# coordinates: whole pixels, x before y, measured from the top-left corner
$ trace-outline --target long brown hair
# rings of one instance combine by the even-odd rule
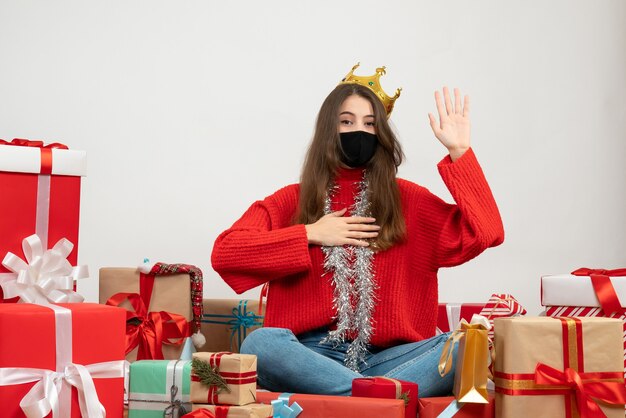
[[[316,222],[323,214],[324,201],[328,189],[341,165],[341,157],[342,153],[338,129],[340,107],[348,96],[357,95],[369,100],[374,110],[376,131],[379,143],[375,154],[365,167],[368,181],[371,206],[371,216],[376,217],[376,224],[381,226],[378,237],[370,242],[374,249],[385,250],[404,238],[406,229],[401,207],[399,190],[395,179],[398,168],[404,157],[401,147],[387,120],[387,114],[381,102],[368,88],[355,84],[340,84],[327,97],[320,108],[312,141],[307,152],[301,173],[299,207],[295,222],[309,224]]]

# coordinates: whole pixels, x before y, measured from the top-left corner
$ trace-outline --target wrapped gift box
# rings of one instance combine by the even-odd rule
[[[437,332],[438,334],[452,331],[457,329],[462,319],[465,319],[468,323],[474,314],[479,314],[486,305],[483,303],[438,303]]]
[[[206,404],[245,405],[255,402],[257,371],[257,357],[253,355],[227,353],[223,352],[218,353],[198,352],[193,354],[190,396],[192,403]],[[202,382],[208,376],[212,377],[218,374],[221,385],[208,385]]]
[[[439,417],[445,410],[448,415],[443,416],[452,416],[455,418],[493,418],[495,415],[494,394],[489,392],[489,404],[467,403],[458,404],[453,396],[445,397],[420,398],[418,401],[419,418],[434,418]]]
[[[559,275],[547,275],[541,277],[541,304],[544,306],[563,306],[586,307],[600,307],[600,302],[596,294],[592,280],[590,275],[581,276],[572,274],[563,274]],[[622,307],[626,307],[626,276],[607,276],[618,298],[618,303]]]
[[[51,248],[59,239],[66,238],[75,245],[67,260],[73,265],[77,265],[81,177],[86,175],[86,153],[81,151],[53,148],[44,148],[42,142],[30,141],[15,141],[25,146],[6,145],[6,141],[0,140],[0,193],[3,203],[0,207],[0,260],[9,252],[16,254],[22,254],[22,240],[31,235],[36,234],[40,236],[45,248]],[[15,276],[7,269],[0,265],[0,281],[9,280]],[[0,301],[2,296],[0,288]]]
[[[387,398],[390,399],[400,399],[404,401],[406,405],[405,417],[415,418],[417,414],[418,386],[417,383],[398,380],[385,377],[367,377],[365,378],[357,378],[352,381],[352,396],[361,397]]]
[[[344,396],[313,395],[307,394],[283,394],[271,392],[257,391],[257,402],[268,404],[276,400],[283,395],[288,398],[289,405],[296,403],[302,408],[302,412],[296,417],[303,418],[335,417],[348,418],[405,418],[405,405],[403,400],[397,399],[388,399]]]
[[[190,391],[191,360],[141,360],[130,364],[130,385],[129,418],[160,418],[167,416],[179,418],[187,412],[191,412]]]
[[[595,391],[599,385],[603,385],[605,393],[614,393],[617,398],[603,399],[616,405],[600,403],[599,407],[607,417],[624,417],[624,406],[619,397],[626,399],[623,374],[622,323],[618,320],[603,318],[568,318],[526,317],[522,318],[499,318],[495,320],[495,349],[497,354],[494,367],[496,394],[496,417],[516,418],[521,417],[546,418],[579,416],[580,409],[576,399],[589,400],[594,406],[596,401],[585,397],[602,398]],[[597,411],[588,416],[600,416]],[[575,381],[580,382],[582,386],[576,386]]]
[[[270,404],[268,405],[256,403],[246,405],[240,406],[219,405],[201,404],[193,404],[192,411],[206,410],[214,414],[216,418],[273,418],[273,410]],[[195,414],[191,414],[192,418]]]
[[[99,285],[99,301],[103,304],[114,295],[120,293],[139,293],[148,312],[164,312],[182,315],[188,322],[193,318],[192,305],[190,293],[191,289],[190,278],[188,274],[163,275],[155,276],[142,273],[136,268],[101,268],[99,274],[100,278]],[[169,360],[179,359],[183,351],[184,343],[177,345],[162,345],[163,358]],[[136,361],[138,349],[136,348],[127,355],[128,361]],[[128,302],[124,302],[121,306],[131,311],[135,309]]]
[[[29,392],[35,399],[44,398],[53,403],[58,398],[59,417],[80,418],[79,395],[85,394],[89,403],[100,402],[106,411],[107,418],[120,418],[123,413],[124,379],[124,343],[125,313],[123,309],[89,303],[49,305],[19,304],[0,304],[0,402],[3,417],[17,418],[26,416],[19,404]],[[58,387],[44,385],[41,381],[61,377]],[[85,388],[83,393],[70,385],[69,376]],[[90,381],[84,373],[89,372],[95,386],[95,393],[90,390]]]
[[[626,315],[623,309],[607,314],[602,308],[590,276],[580,276],[572,274],[564,274],[560,275],[546,275],[541,278],[541,302],[545,308],[545,315],[552,317],[603,317],[619,319],[623,321],[624,331],[623,345],[624,349],[624,368],[626,376]],[[613,288],[614,293],[617,298],[616,305],[622,308],[626,308],[626,276],[607,277]]]
[[[201,330],[207,340],[206,344],[200,349],[203,351],[212,352],[229,351],[235,353],[239,352],[241,343],[249,333],[263,325],[263,316],[259,316],[259,302],[252,300],[222,299],[203,299],[204,313],[202,319]]]

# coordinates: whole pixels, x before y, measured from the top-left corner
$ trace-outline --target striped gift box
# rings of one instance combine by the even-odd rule
[[[214,353],[204,352],[193,353],[190,394],[192,404],[216,404],[241,406],[255,402],[257,371],[257,359],[256,355],[236,354],[225,352]]]
[[[488,332],[489,344],[490,350],[492,347],[494,334],[493,325],[493,321],[495,318],[519,316],[526,314],[526,311],[522,306],[511,294],[492,294],[490,298],[481,311],[480,314],[489,320],[491,327]]]

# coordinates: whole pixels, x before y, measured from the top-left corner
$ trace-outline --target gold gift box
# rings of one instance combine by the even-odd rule
[[[577,371],[583,382],[600,381],[597,374],[594,379],[584,377],[586,373],[602,372],[601,381],[623,386],[623,324],[621,320],[602,318],[581,318],[520,317],[516,318],[498,318],[494,320],[495,334],[495,355],[494,373],[496,392],[496,417],[507,418],[534,418],[579,417],[575,391],[569,385],[537,385],[534,379],[537,366],[540,362],[563,373],[568,369]],[[624,404],[612,405],[598,403],[601,409],[607,417],[624,418]]]
[[[199,360],[206,363],[221,377],[227,388],[221,390],[215,385],[206,385],[201,382],[196,369],[192,366],[190,393],[190,399],[192,403],[203,404],[244,405],[254,403],[256,399],[257,357],[253,355],[225,353],[193,352],[193,361]]]
[[[200,348],[201,351],[212,352],[228,351],[236,353],[240,351],[240,342],[254,330],[262,326],[263,317],[259,315],[259,301],[251,300],[225,299],[203,299],[203,315],[201,325],[201,332],[205,336],[207,341],[205,345]]]
[[[155,277],[150,304],[147,308],[148,312],[163,311],[183,315],[189,322],[192,318],[191,289],[190,278],[188,274],[177,274],[175,275],[160,275]],[[135,268],[118,268],[108,267],[99,269],[99,303],[104,304],[112,296],[118,293],[140,293],[140,272]],[[183,348],[183,344],[176,346],[163,344],[162,349],[165,360],[179,359]],[[134,348],[125,358],[131,362],[136,360],[138,348]],[[132,307],[126,300],[120,307],[133,311]]]

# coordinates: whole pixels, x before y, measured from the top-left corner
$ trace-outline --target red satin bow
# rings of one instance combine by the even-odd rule
[[[126,355],[139,345],[137,360],[148,359],[164,359],[161,346],[164,344],[177,346],[182,344],[184,338],[188,336],[189,332],[187,320],[181,315],[164,311],[156,312],[149,312],[139,294],[133,293],[116,293],[106,303],[107,305],[118,306],[127,299],[135,310],[127,312],[126,345]]]
[[[616,292],[610,280],[610,276],[626,276],[626,268],[610,270],[600,269],[579,268],[571,273],[572,275],[579,276],[590,276],[594,290],[599,301],[602,309],[606,315],[610,315],[616,312],[620,314],[624,312]]]
[[[4,145],[23,146],[40,148],[55,149],[69,149],[66,145],[59,143],[52,143],[44,146],[44,142],[39,140],[35,141],[24,139],[19,138],[15,138],[10,142],[0,139],[0,145]]]
[[[623,382],[617,382],[597,381],[602,378],[602,373],[579,373],[573,369],[567,367],[564,372],[542,363],[538,363],[535,372],[535,383],[539,385],[552,386],[567,386],[575,393],[577,406],[581,418],[588,418],[607,417],[594,399],[615,405],[626,404],[626,387]]]

